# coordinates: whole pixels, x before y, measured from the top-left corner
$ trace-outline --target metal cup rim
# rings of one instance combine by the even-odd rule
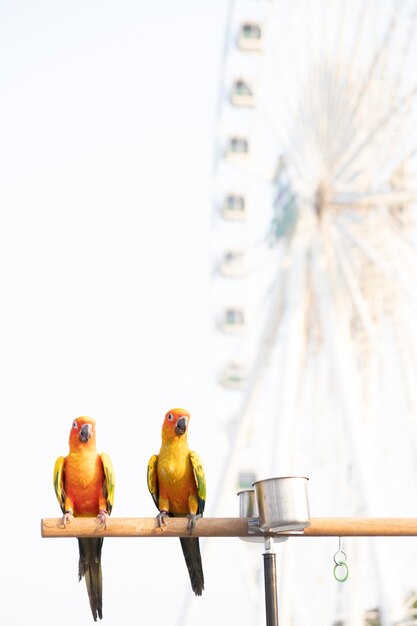
[[[237,492],[237,495],[239,495],[243,493],[254,493],[254,489],[248,488],[247,489],[243,489]]]
[[[278,476],[280,477],[275,477],[263,479],[258,480],[251,484],[254,486],[260,483],[264,483],[268,482],[273,481],[288,479],[300,478],[305,480],[309,480],[309,478],[305,476]]]

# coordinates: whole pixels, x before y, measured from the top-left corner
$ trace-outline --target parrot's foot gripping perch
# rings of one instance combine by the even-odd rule
[[[191,535],[195,527],[197,519],[201,518],[202,516],[201,514],[197,514],[189,513],[187,516],[188,522],[187,526],[187,530]]]
[[[165,517],[169,516],[168,515],[168,511],[164,510],[161,510],[159,514],[156,517],[156,519],[158,523],[159,528],[162,530],[162,526],[166,526]]]
[[[65,511],[63,516],[62,517],[62,524],[64,528],[66,528],[66,524],[70,522],[74,517],[72,510],[68,510],[66,511]]]
[[[106,510],[100,510],[98,515],[97,516],[98,523],[104,526],[104,530],[106,530],[108,526],[109,515]]]

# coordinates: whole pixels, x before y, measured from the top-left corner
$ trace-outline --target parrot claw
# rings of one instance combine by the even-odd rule
[[[106,530],[108,526],[109,514],[104,510],[100,510],[98,515],[97,516],[98,523],[104,526],[104,530]]]
[[[166,526],[165,520],[164,518],[168,516],[168,512],[164,510],[162,510],[156,517],[159,527],[160,528],[162,529],[163,526]]]
[[[74,517],[72,512],[70,511],[66,511],[63,516],[62,519],[62,523],[64,528],[66,528],[66,524],[69,523],[70,523],[71,519]]]
[[[188,530],[191,535],[194,528],[195,528],[197,519],[201,518],[203,516],[200,514],[195,514],[191,513],[187,515],[188,522],[187,527],[187,532]]]

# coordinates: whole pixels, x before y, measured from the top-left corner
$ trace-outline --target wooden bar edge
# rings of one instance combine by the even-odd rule
[[[43,518],[41,522],[41,536],[46,538],[85,537],[185,537],[191,535],[187,529],[188,520],[184,518],[167,518],[165,527],[159,528],[156,518],[110,518],[106,531],[94,518],[75,518],[63,527],[61,518]],[[302,531],[267,533],[273,536],[315,537],[336,536],[417,536],[417,518],[313,518],[310,525]],[[196,537],[243,537],[254,536],[248,529],[248,518],[204,518],[198,519],[192,535]],[[265,534],[261,533],[257,536],[262,538]]]

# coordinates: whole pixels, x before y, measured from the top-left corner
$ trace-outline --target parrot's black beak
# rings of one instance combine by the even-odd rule
[[[187,426],[187,421],[186,417],[182,417],[178,419],[178,420],[175,427],[175,433],[180,436],[184,434],[186,430]]]
[[[82,426],[79,434],[79,438],[81,442],[86,442],[90,439],[92,432],[92,428],[91,424],[83,424],[83,426]]]

